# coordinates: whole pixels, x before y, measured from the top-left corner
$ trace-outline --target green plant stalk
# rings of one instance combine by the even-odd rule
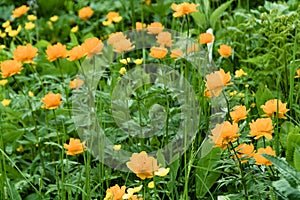
[[[5,188],[5,182],[7,179],[6,168],[6,164],[4,155],[2,154],[0,158],[0,176],[0,199],[6,199]],[[0,149],[4,149],[3,140],[3,135],[2,126],[0,126]],[[2,123],[2,112],[0,112],[0,119],[1,123],[0,124]]]
[[[241,161],[240,160],[238,157],[238,155],[234,148],[232,143],[230,141],[230,146],[228,146],[228,148],[229,150],[231,146],[232,151],[233,150],[235,157],[238,161],[240,172],[242,184],[244,192],[244,199],[247,200],[249,199],[248,196],[247,186],[245,180],[245,176]]]
[[[295,64],[296,59],[297,47],[298,46],[297,41],[297,29],[298,25],[296,25],[295,31],[294,44],[293,51],[292,64],[289,76],[290,76],[289,83],[289,100],[288,98],[289,103],[289,107],[292,108],[293,106],[293,102],[294,86],[294,74],[297,67]],[[293,110],[289,111],[292,112],[292,111]]]

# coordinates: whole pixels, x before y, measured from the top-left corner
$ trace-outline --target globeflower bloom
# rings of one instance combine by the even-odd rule
[[[1,101],[1,104],[5,107],[9,106],[11,102],[11,100],[9,99],[5,99]]]
[[[165,57],[166,57],[167,53],[168,53],[168,49],[167,49],[163,47],[152,47],[150,50],[150,55],[152,58],[156,58],[161,59]]]
[[[69,85],[71,89],[77,89],[81,87],[84,83],[84,81],[78,78],[73,79],[75,80],[70,81]]]
[[[226,121],[221,124],[217,124],[215,128],[212,131],[212,135],[211,135],[208,137],[212,139],[212,143],[215,144],[215,147],[220,147],[218,148],[226,149],[230,143],[235,142],[240,135],[239,133],[238,135],[239,128],[237,123],[235,123],[231,124],[230,122]]]
[[[254,156],[255,150],[254,151],[254,146],[253,144],[249,144],[249,145],[244,143],[239,145],[235,148],[235,152],[237,153],[237,158],[241,160],[241,164],[242,163],[248,162],[248,159]]]
[[[216,71],[207,75],[206,76],[206,87],[208,91],[209,91],[211,96],[218,96],[221,92],[223,87],[228,85],[230,84],[231,76],[229,72],[225,74],[224,70],[222,69],[218,70],[220,71]]]
[[[46,50],[47,58],[50,62],[52,62],[59,58],[64,58],[68,55],[67,54],[66,46],[61,44],[62,43],[58,43],[52,46],[48,46]]]
[[[249,111],[250,110],[246,110],[246,107],[241,105],[240,106],[236,106],[234,107],[232,112],[230,112],[230,115],[232,119],[235,123],[239,122],[241,120],[246,119],[247,115]]]
[[[31,22],[26,22],[25,24],[25,28],[26,30],[30,30],[34,28],[35,26],[35,24]]]
[[[5,28],[9,30],[7,30],[9,36],[12,37],[16,37],[20,32],[22,28],[22,27],[20,24],[17,29],[18,30],[12,30],[11,27]]]
[[[113,186],[106,190],[106,198],[105,196],[104,200],[121,200],[124,198],[122,198],[125,193],[126,186],[122,186],[120,189],[120,187],[117,183],[115,186]]]
[[[95,37],[91,38],[89,38],[85,40],[85,42],[81,45],[85,51],[87,55],[87,58],[93,57],[94,55],[101,54],[101,52],[103,48],[104,44],[103,45],[102,41]]]
[[[84,7],[79,10],[78,13],[79,18],[80,18],[85,21],[87,20],[93,15],[94,11],[88,6],[86,7]]]
[[[191,14],[192,13],[197,12],[197,7],[200,5],[198,4],[191,3],[183,2],[185,3],[177,4],[173,3],[171,6],[172,10],[176,11],[173,13],[173,17],[181,17],[187,14]]]
[[[172,45],[172,37],[171,33],[167,32],[160,32],[156,37],[158,45],[159,43],[161,47],[167,46],[165,47],[171,47]]]
[[[218,51],[221,56],[226,58],[232,55],[232,50],[231,46],[229,46],[224,44],[222,45],[221,45],[219,49],[218,50]]]
[[[110,12],[106,15],[107,21],[105,21],[104,20],[103,25],[107,26],[111,24],[113,22],[117,23],[121,21],[122,20],[122,16],[120,16],[118,12],[111,11],[113,12]]]
[[[123,199],[134,200],[143,200],[142,198],[138,198],[136,194],[135,196],[134,193],[137,193],[142,189],[143,185],[138,186],[140,187],[128,188],[127,190],[127,194],[123,195],[122,199],[123,197]]]
[[[259,148],[257,152],[257,153],[254,154],[254,159],[256,160],[256,164],[259,165],[266,165],[271,166],[272,164],[272,162],[267,159],[260,154],[267,154],[272,156],[276,156],[276,154],[274,150],[269,146],[265,147],[267,148]]]
[[[244,69],[238,69],[240,70],[236,70],[235,73],[235,77],[239,78],[239,77],[243,76],[247,76],[247,73],[242,70]]]
[[[23,5],[19,7],[14,9],[13,12],[13,18],[18,18],[27,13],[29,9],[29,7],[25,5]]]
[[[67,53],[68,60],[71,61],[79,60],[80,59],[86,55],[86,53],[85,49],[81,46],[76,46],[68,52]]]
[[[164,27],[160,22],[154,22],[149,25],[147,27],[148,32],[146,33],[151,34],[157,34],[163,31]]]
[[[37,56],[38,54],[38,49],[34,47],[30,44],[25,45],[27,46],[19,46],[15,49],[13,53],[14,55],[14,59],[21,62],[28,63],[33,63],[33,58]]]
[[[49,109],[49,110],[54,109],[55,109],[60,106],[62,101],[61,100],[61,94],[55,94],[51,92],[50,92],[44,96],[41,101],[43,104],[44,102],[44,106],[42,106],[42,108]]]
[[[154,157],[148,157],[148,154],[144,151],[143,151],[139,153],[133,153],[131,157],[130,156],[130,161],[126,163],[127,167],[140,178],[143,180],[147,178],[151,178],[154,176],[154,172],[158,170],[159,168],[157,161]]]
[[[85,143],[80,141],[80,139],[78,139],[70,138],[69,144],[64,143],[64,147],[67,151],[66,150],[67,155],[69,155],[73,156],[77,154],[79,154],[85,151],[86,150]]]
[[[136,31],[140,31],[146,28],[146,24],[141,22],[136,22]]]
[[[269,140],[273,139],[272,138],[273,128],[272,124],[272,120],[269,118],[260,118],[255,121],[252,120],[252,123],[250,123],[250,136],[255,137],[254,139],[258,140],[260,138],[264,136],[265,137]]]
[[[22,69],[23,69],[22,64],[21,62],[14,60],[5,60],[7,61],[3,61],[0,65],[1,66],[1,70],[0,74],[2,75],[2,78],[6,78],[12,76],[16,74],[20,74]]]
[[[298,74],[293,78],[300,78],[300,69],[297,69],[296,73]]]
[[[213,40],[213,35],[209,33],[203,33],[199,35],[199,38],[200,44],[207,44],[212,42]]]
[[[274,115],[275,117],[277,113],[278,117],[279,118],[285,119],[287,118],[283,115],[290,110],[286,108],[287,103],[282,103],[281,100],[275,99],[273,99],[268,101],[263,105],[261,107],[265,113],[264,116],[272,117]]]
[[[170,57],[173,58],[183,57],[184,55],[183,51],[178,48],[174,49],[171,51]]]

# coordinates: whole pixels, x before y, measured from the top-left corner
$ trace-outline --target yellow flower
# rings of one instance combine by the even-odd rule
[[[140,31],[146,28],[146,24],[141,22],[136,22],[136,31]]]
[[[113,148],[114,150],[119,151],[121,149],[121,145],[114,145]]]
[[[134,62],[136,65],[139,65],[143,63],[143,58],[139,59],[135,59]]]
[[[108,21],[104,21],[101,23],[105,26],[110,26],[108,25],[112,24],[112,21],[106,20]]]
[[[230,115],[232,119],[235,123],[239,122],[241,120],[246,119],[247,115],[249,111],[250,110],[246,110],[246,107],[241,105],[240,106],[236,106],[234,107],[232,112],[230,112]]]
[[[79,154],[85,151],[86,150],[85,143],[80,141],[80,139],[78,139],[70,138],[69,144],[64,143],[64,147],[67,151],[67,155],[69,155],[73,156],[77,154]]]
[[[153,173],[157,176],[163,177],[167,175],[169,173],[170,169],[171,168],[159,168],[158,170]]]
[[[74,33],[78,31],[78,25],[75,26],[71,28],[71,32]]]
[[[2,76],[2,78],[6,78],[12,76],[16,74],[20,74],[22,69],[23,69],[22,64],[21,62],[14,60],[7,60],[5,61],[4,61],[0,64],[2,73],[1,71],[0,73]]]
[[[293,78],[300,78],[300,69],[297,69],[296,73],[298,74]]]
[[[58,20],[58,16],[57,15],[53,15],[55,16],[50,17],[50,21],[52,22],[56,22]]]
[[[7,33],[11,31],[13,29],[11,28],[13,27],[9,26],[5,28],[5,32]]]
[[[163,47],[152,47],[150,50],[150,55],[152,58],[156,58],[161,59],[165,57],[166,57],[167,53],[168,53],[168,49],[167,49]]]
[[[122,59],[118,60],[121,61],[119,62],[125,65],[128,65],[130,62],[130,58],[126,58],[128,59]]]
[[[34,97],[34,93],[31,91],[28,92],[29,97]]]
[[[25,22],[25,28],[26,30],[30,30],[34,28],[35,26],[35,24],[31,22],[27,22],[26,24]]]
[[[203,33],[199,35],[199,38],[200,44],[207,44],[212,42],[213,40],[213,35],[209,33]]]
[[[0,80],[0,85],[4,86],[5,85],[9,82],[8,81],[7,79],[2,79],[4,80]]]
[[[11,101],[10,99],[5,99],[1,101],[2,105],[6,107],[10,105]]]
[[[223,44],[223,46],[222,44],[218,50],[219,54],[223,57],[227,58],[227,57],[231,56],[232,52],[232,48],[230,46]]]
[[[237,94],[237,93],[236,89],[235,91],[229,93],[231,97],[232,96],[233,96]]]
[[[184,53],[183,55],[183,51],[178,48],[174,49],[171,51],[170,57],[173,58],[183,57]]]
[[[236,70],[235,73],[235,77],[238,77],[236,78],[243,76],[247,76],[247,73],[242,70],[244,69],[238,69],[240,70]]]
[[[152,181],[148,183],[148,188],[152,189],[153,188],[155,187],[154,181]]]
[[[51,21],[47,21],[47,25],[48,25],[50,29],[53,29],[53,25]]]
[[[241,98],[244,98],[245,96],[245,94],[241,92],[241,94],[240,92],[237,96]]]
[[[37,20],[37,16],[30,14],[32,15],[28,15],[27,18],[29,21],[33,21]]]
[[[6,33],[4,32],[2,33],[1,29],[0,32],[0,36],[1,38],[5,38],[6,37]],[[2,49],[3,49],[3,48],[2,47]]]
[[[25,5],[23,5],[19,7],[14,9],[13,12],[13,18],[18,18],[25,14],[26,14],[29,9],[29,7]]]
[[[75,80],[70,81],[69,85],[71,89],[77,89],[81,87],[84,83],[84,81],[78,78],[73,79]]]
[[[111,12],[110,12],[106,15],[107,21],[104,21],[102,22],[104,26],[108,26],[109,25],[113,22],[117,23],[121,21],[122,20],[122,16],[119,15],[119,13],[113,11]]]
[[[10,21],[8,20],[6,21],[2,24],[3,29],[4,28],[6,28],[10,26]]]
[[[104,200],[122,200],[122,198],[125,193],[126,186],[122,186],[120,189],[120,187],[117,183],[115,186],[113,186],[106,190],[106,198],[105,196]]]
[[[0,45],[0,50],[5,49],[7,47],[4,45]]]
[[[60,106],[62,101],[61,100],[61,94],[55,94],[51,92],[50,92],[44,96],[41,101],[42,102],[44,103],[44,107],[43,105],[42,108],[50,109],[54,109]]]
[[[124,67],[122,67],[119,71],[120,74],[122,75],[126,73],[126,68]]]
[[[226,149],[230,143],[231,143],[237,140],[237,139],[240,135],[239,133],[238,135],[239,128],[237,123],[235,123],[231,124],[230,122],[226,121],[221,124],[217,124],[215,128],[211,131],[212,133],[213,134],[208,137],[212,139],[212,143],[215,144],[215,147],[220,147],[218,148]]]
[[[18,152],[23,152],[24,150],[23,146],[21,145],[15,150]]]
[[[197,12],[197,7],[201,4],[197,4],[184,2],[185,3],[177,4],[173,3],[171,6],[172,10],[174,10],[175,11],[173,15],[173,17],[181,17],[187,14],[188,14],[192,13]]]
[[[17,30],[10,30],[8,33],[8,34],[10,37],[14,37],[18,35],[21,30],[22,26],[21,28],[21,25],[19,25]]]
[[[248,124],[250,125],[250,136],[254,137],[255,140],[257,140],[264,136],[266,138],[269,140],[273,139],[272,138],[273,128],[272,124],[272,120],[269,118],[260,118],[255,121],[252,120],[252,123]]]
[[[250,107],[253,108],[257,105],[255,103],[251,103]]]
[[[274,156],[276,156],[276,154],[274,150],[269,146],[265,147],[267,148],[259,148],[257,153],[254,154],[254,159],[256,160],[256,164],[259,165],[269,165],[267,166],[273,165],[271,164],[273,163],[264,157],[260,155],[262,154],[266,154]]]
[[[266,102],[264,106],[263,104],[261,107],[265,113],[263,116],[273,117],[272,116],[274,115],[275,117],[277,113],[278,114],[278,118],[286,119],[287,118],[283,115],[290,110],[286,108],[287,103],[282,103],[281,100],[275,99],[273,99]]]
[[[151,178],[154,176],[154,172],[158,170],[159,168],[159,166],[157,164],[157,160],[153,157],[148,157],[148,154],[144,151],[143,151],[139,153],[133,153],[131,157],[130,156],[130,161],[126,163],[127,167],[133,172],[140,178],[143,180],[147,178]]]
[[[135,197],[134,193],[137,193],[142,189],[143,185],[139,185],[141,186],[133,188],[128,188],[127,190],[127,194],[124,194],[122,198],[125,199],[133,199],[134,195]],[[137,199],[136,197],[135,199]]]
[[[87,20],[93,15],[94,11],[88,6],[86,7],[84,7],[79,10],[78,13],[79,18],[85,21]]]

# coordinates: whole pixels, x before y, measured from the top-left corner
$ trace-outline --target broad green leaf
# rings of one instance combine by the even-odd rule
[[[8,191],[8,193],[10,197],[10,199],[17,200],[22,200],[20,195],[15,187],[15,185],[7,179]]]
[[[258,89],[255,95],[256,105],[259,114],[262,115],[264,114],[263,110],[260,107],[260,106],[265,104],[266,101],[274,98],[273,94],[272,93],[268,88],[261,84],[262,85],[259,85]]]
[[[211,14],[210,19],[210,24],[213,29],[215,29],[215,26],[218,19],[219,21],[219,19],[227,8],[230,6],[233,1],[234,0],[231,0],[229,1],[225,3],[224,3],[220,6]]]
[[[207,22],[205,14],[204,14],[201,12],[194,12],[196,13],[192,13],[191,15],[193,18],[196,24],[202,28],[202,29],[206,29],[205,28],[207,24]]]
[[[300,171],[300,147],[297,147],[294,152],[294,166],[296,169],[296,170]]]

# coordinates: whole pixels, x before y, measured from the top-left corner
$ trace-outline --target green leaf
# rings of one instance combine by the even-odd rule
[[[196,24],[202,28],[202,29],[206,29],[205,28],[207,24],[207,22],[205,14],[201,12],[195,12],[190,15],[193,17],[193,18]]]
[[[286,159],[289,164],[293,165],[294,163],[294,152],[296,147],[300,147],[300,136],[298,127],[296,127],[289,131],[287,138],[286,156]]]
[[[213,29],[215,29],[215,26],[218,19],[219,21],[219,19],[222,15],[225,10],[230,6],[233,1],[234,0],[230,0],[229,2],[224,3],[220,6],[211,14],[210,19],[210,24]]]
[[[294,166],[296,169],[296,170],[300,171],[300,147],[297,147],[295,151],[294,152]]]
[[[14,183],[11,183],[7,178],[8,192],[8,193],[10,197],[10,199],[17,200],[22,200],[20,195],[15,187],[16,186],[12,184]]]
[[[158,163],[162,165],[162,167],[165,167],[165,158],[161,150],[162,149],[159,149],[156,154],[157,159]]]
[[[268,88],[261,84],[260,84],[256,93],[255,95],[256,105],[257,109],[258,107],[258,112],[260,115],[264,114],[263,110],[260,107],[260,106],[265,104],[266,101],[271,99],[275,97],[273,95],[272,93]]]

